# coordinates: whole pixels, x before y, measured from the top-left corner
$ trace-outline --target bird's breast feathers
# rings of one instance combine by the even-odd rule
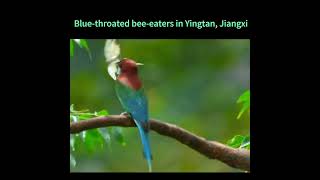
[[[137,76],[133,76],[129,77],[127,76],[119,75],[117,79],[120,83],[133,89],[134,90],[138,90],[142,88],[142,84],[140,80]]]

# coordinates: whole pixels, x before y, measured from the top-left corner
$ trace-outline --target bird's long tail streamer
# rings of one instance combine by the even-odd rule
[[[135,124],[137,125],[141,139],[143,147],[143,151],[145,159],[147,160],[149,172],[152,172],[152,156],[150,147],[148,134],[143,128],[140,123],[135,120]]]

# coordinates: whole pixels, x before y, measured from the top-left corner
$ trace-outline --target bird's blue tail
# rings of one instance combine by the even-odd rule
[[[142,143],[143,147],[143,151],[144,157],[147,161],[148,165],[149,172],[152,172],[152,157],[149,141],[148,132],[146,132],[143,128],[140,123],[135,120],[135,122],[138,128]]]

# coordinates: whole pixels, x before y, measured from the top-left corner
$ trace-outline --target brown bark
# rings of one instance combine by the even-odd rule
[[[186,145],[202,154],[211,159],[216,159],[232,167],[240,169],[247,171],[250,171],[250,151],[245,149],[236,149],[225,145],[216,141],[209,141],[202,137],[196,135],[182,128],[175,125],[151,119],[150,121],[150,129],[162,135],[170,137],[175,139],[181,143]],[[81,132],[86,130],[110,126],[135,127],[134,123],[131,119],[126,116],[122,115],[108,115],[110,116],[98,117],[81,121],[70,123],[70,133],[73,134]]]

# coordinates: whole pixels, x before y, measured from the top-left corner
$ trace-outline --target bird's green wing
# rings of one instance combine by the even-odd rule
[[[144,89],[142,88],[138,90],[131,89],[131,88],[122,84],[117,81],[115,86],[117,95],[121,103],[125,110],[126,111],[130,113],[134,119],[140,122],[144,125],[147,123],[149,117],[148,114],[148,102],[144,92]]]

